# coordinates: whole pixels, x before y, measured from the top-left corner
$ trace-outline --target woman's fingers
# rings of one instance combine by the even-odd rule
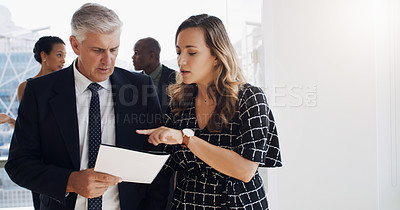
[[[135,131],[139,134],[147,135],[150,135],[159,128],[155,128],[157,129],[149,129],[137,130]]]
[[[156,146],[159,144],[160,144],[159,138],[160,132],[161,134],[162,127],[160,127],[156,129],[149,129],[152,130],[151,133],[150,132],[146,132],[149,130],[141,130],[137,133],[142,134],[144,134],[149,135],[149,140],[148,138],[149,143],[150,143]],[[150,133],[150,134],[146,134],[145,132]],[[145,131],[143,132],[141,131]]]
[[[158,141],[154,139],[156,138],[152,138],[151,135],[148,140],[149,142],[150,143],[156,146],[160,143],[156,142]]]
[[[149,143],[150,143],[157,146],[157,145],[162,143],[167,144],[172,144],[170,145],[176,144],[180,144],[179,141],[182,135],[180,131],[173,129],[165,127],[160,127],[155,129],[139,130],[136,131],[138,134],[149,135]]]

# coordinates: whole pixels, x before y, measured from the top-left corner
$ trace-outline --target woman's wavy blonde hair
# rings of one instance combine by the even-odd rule
[[[217,75],[207,90],[208,97],[212,97],[216,105],[215,109],[207,124],[207,127],[210,132],[217,132],[222,130],[222,128],[227,126],[229,122],[233,117],[237,109],[238,93],[240,86],[244,84],[245,80],[243,76],[237,60],[237,56],[223,24],[219,18],[205,14],[198,15],[191,16],[182,23],[177,30],[175,38],[175,45],[178,36],[181,31],[188,28],[200,28],[204,31],[205,41],[210,50],[212,55],[216,57],[218,61],[215,70]],[[186,108],[191,104],[193,98],[197,93],[197,88],[196,84],[184,84],[181,74],[177,74],[176,83],[168,87],[168,94],[171,98],[171,102],[172,112],[177,116]]]

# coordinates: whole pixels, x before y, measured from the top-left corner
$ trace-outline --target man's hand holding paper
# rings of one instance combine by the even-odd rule
[[[121,148],[113,146],[105,145],[100,145],[99,151],[96,163],[94,170],[97,172],[101,172],[113,175],[114,176],[122,178],[122,181],[140,183],[150,184],[154,179],[157,175],[170,155],[163,153],[158,153],[144,152]]]

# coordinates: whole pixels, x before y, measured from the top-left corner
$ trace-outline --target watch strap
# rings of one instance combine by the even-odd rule
[[[182,139],[183,137],[182,142],[182,146],[183,144],[186,148],[188,145],[191,137],[188,136],[183,133],[183,131],[181,131],[182,133]]]

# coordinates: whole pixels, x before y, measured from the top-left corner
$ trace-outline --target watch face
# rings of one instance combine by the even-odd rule
[[[190,129],[184,128],[186,129],[184,129],[181,131],[185,134],[184,135],[189,137],[194,136],[194,131]]]

